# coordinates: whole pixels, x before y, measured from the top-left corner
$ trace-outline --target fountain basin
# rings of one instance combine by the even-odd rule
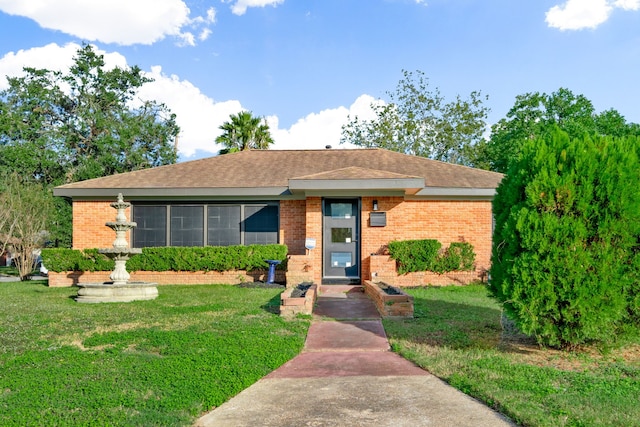
[[[151,300],[158,297],[157,283],[147,282],[128,282],[124,284],[115,284],[112,282],[104,282],[102,283],[92,283],[78,284],[79,289],[76,298],[76,302],[87,303],[120,302],[127,302],[139,300]]]

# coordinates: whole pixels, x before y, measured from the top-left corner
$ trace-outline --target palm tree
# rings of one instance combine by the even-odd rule
[[[230,115],[230,120],[218,127],[225,132],[216,138],[215,142],[224,145],[225,148],[221,149],[219,154],[224,154],[253,149],[268,149],[269,145],[274,143],[270,133],[269,127],[263,118],[253,117],[251,112],[244,111],[234,115]]]

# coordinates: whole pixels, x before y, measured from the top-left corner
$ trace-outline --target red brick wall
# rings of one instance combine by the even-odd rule
[[[310,251],[308,258],[309,258],[309,262],[312,266],[313,276],[314,283],[321,283],[322,275],[322,226],[323,222],[322,213],[322,199],[319,197],[308,197],[306,200],[306,237],[313,238],[316,240],[316,248]]]
[[[430,200],[412,201],[403,201],[403,197],[362,197],[362,269],[363,279],[372,279],[368,277],[370,254],[378,252],[381,247],[394,240],[423,239],[437,239],[446,248],[451,242],[466,241],[473,245],[476,256],[477,269],[487,269],[490,264],[492,230],[492,222],[491,201],[434,201]],[[387,212],[387,227],[369,227],[369,217],[374,199],[378,201],[379,211]]]
[[[143,271],[131,272],[130,281],[154,282],[160,285],[189,285],[212,284],[238,284],[243,282],[266,281],[267,277],[267,270],[256,270],[248,272],[241,270],[236,271],[216,272],[213,271],[205,272],[175,272],[171,271],[163,272],[151,272]],[[109,276],[112,272],[62,272],[60,273],[50,272],[48,283],[49,287],[67,287],[87,283],[99,283],[110,280]],[[275,282],[281,282],[285,280],[285,272],[280,270],[276,270]]]
[[[104,224],[109,221],[114,222],[116,217],[117,211],[109,205],[113,201],[73,201],[73,249],[107,248],[112,247],[115,237],[115,232]],[[126,216],[130,221],[130,208],[125,211]],[[131,243],[131,233],[129,232],[126,237],[130,245]]]
[[[370,279],[370,254],[378,252],[382,246],[393,240],[420,239],[437,239],[446,247],[452,242],[464,240],[473,245],[476,253],[476,262],[478,273],[490,266],[492,214],[490,201],[449,201],[413,200],[405,201],[403,197],[362,197],[361,251],[362,259],[361,272],[363,280]],[[316,248],[305,257],[305,262],[310,264],[314,282],[320,283],[322,278],[322,197],[309,197],[305,200],[285,200],[280,202],[280,242],[287,245],[291,255],[306,255],[304,244],[306,237],[316,238]],[[114,232],[103,224],[108,221],[115,221],[116,210],[109,206],[110,201],[73,201],[73,248],[78,249],[111,247],[115,238]],[[370,227],[369,217],[374,199],[378,201],[379,211],[387,214],[387,227]],[[131,243],[130,232],[126,239]],[[129,209],[126,216],[130,216]]]
[[[289,254],[292,255],[305,255],[305,242],[306,228],[305,224],[306,212],[306,200],[284,200],[280,202],[280,220],[279,243],[287,245]]]
[[[378,311],[382,317],[397,317],[414,318],[414,298],[411,296],[403,292],[399,295],[389,295],[373,282],[368,280],[363,280],[362,283],[365,292],[375,304]]]
[[[286,318],[292,318],[299,314],[311,315],[313,311],[314,305],[317,299],[318,287],[315,283],[306,291],[304,298],[300,297],[292,298],[291,294],[295,288],[291,287],[285,291],[280,296],[281,300],[280,309],[280,315]]]
[[[314,279],[315,275],[314,272],[319,266],[314,267],[311,263],[311,259],[310,255],[289,255],[287,260],[286,283],[286,287],[295,286],[304,282],[313,282],[320,283]]]
[[[396,261],[392,259],[387,255],[376,255],[370,257],[370,270],[363,274],[371,276],[373,282],[384,282],[388,284],[400,287],[407,286],[415,286],[430,285],[434,286],[463,285],[476,281],[481,281],[485,282],[487,278],[486,272],[481,269],[477,269],[473,271],[452,272],[441,274],[430,272],[414,272],[401,275],[398,275]]]

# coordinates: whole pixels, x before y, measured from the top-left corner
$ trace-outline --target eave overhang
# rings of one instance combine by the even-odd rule
[[[122,193],[127,199],[134,198],[166,198],[177,197],[181,198],[190,197],[198,198],[233,197],[274,197],[285,196],[290,194],[287,187],[251,187],[229,188],[196,188],[192,187],[176,188],[67,188],[63,187],[55,187],[53,193],[56,196],[74,198],[105,197],[115,197],[118,193]]]
[[[478,188],[456,187],[425,187],[413,195],[415,196],[429,198],[468,198],[491,199],[496,195],[496,188]]]

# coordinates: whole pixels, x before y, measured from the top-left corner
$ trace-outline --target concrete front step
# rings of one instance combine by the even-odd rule
[[[315,319],[354,320],[366,320],[380,319],[380,316],[374,304],[365,293],[362,286],[351,286],[333,285],[331,286],[322,286],[314,308],[313,313]]]

